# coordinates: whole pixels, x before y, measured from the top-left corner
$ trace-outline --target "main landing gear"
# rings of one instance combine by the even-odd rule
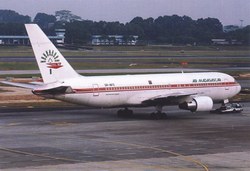
[[[133,111],[128,109],[127,107],[124,109],[122,109],[118,110],[117,115],[118,117],[129,118],[127,117],[132,117],[133,115]]]
[[[164,107],[161,106],[155,106],[156,112],[151,113],[150,116],[151,119],[159,120],[160,119],[166,119],[167,118],[167,114],[163,112],[162,113],[162,108]]]
[[[150,114],[150,118],[155,120],[166,119],[167,117],[166,113],[162,112],[162,108],[164,107],[161,106],[155,106],[156,112],[154,112]],[[125,109],[121,109],[117,111],[117,116],[123,118],[129,118],[133,116],[133,111],[128,109],[127,106]]]

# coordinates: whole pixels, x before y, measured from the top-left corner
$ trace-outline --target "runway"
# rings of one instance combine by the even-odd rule
[[[0,108],[0,169],[4,171],[13,170],[82,170],[86,171],[99,170],[128,170],[132,171],[157,170],[199,171],[204,170],[229,171],[241,170],[246,171],[250,168],[250,138],[249,134],[250,126],[250,103],[244,103],[244,111],[240,114],[212,114],[207,112],[199,113],[192,113],[180,110],[176,107],[165,107],[164,110],[168,114],[168,118],[164,120],[151,120],[147,115],[155,109],[153,108],[142,108],[134,109],[135,115],[133,118],[117,118],[116,113],[117,109],[89,109],[81,107],[38,108],[29,109],[23,108],[16,109],[4,108]]]
[[[71,63],[88,63],[88,65],[93,66],[97,63],[101,62],[103,66],[111,66],[116,67],[121,64],[122,64],[130,69],[120,69],[109,67],[113,69],[81,69],[77,70],[78,73],[83,74],[122,74],[145,73],[153,73],[182,72],[200,72],[219,71],[223,72],[230,71],[250,71],[250,62],[246,61],[242,62],[241,60],[245,60],[250,58],[247,56],[220,56],[214,57],[208,56],[204,57],[186,56],[175,56],[171,57],[167,56],[117,56],[107,56],[103,57],[91,56],[66,56],[66,59]],[[14,63],[12,62],[21,63],[35,63],[35,57],[29,56],[0,56],[0,62],[6,63]],[[0,70],[0,75],[15,75],[36,74],[40,74],[40,70]],[[186,60],[191,67],[184,67],[179,64]],[[142,66],[146,65],[146,68],[132,68],[133,64],[136,65]],[[210,62],[206,61],[206,60],[210,59]],[[183,58],[183,61],[178,61]],[[176,67],[171,66],[176,64]],[[153,69],[151,65],[155,66]],[[149,67],[151,69],[145,69]]]
[[[139,73],[143,74],[148,73],[167,73],[171,72],[175,73],[188,72],[212,72],[221,71],[219,72],[228,71],[249,71],[250,69],[250,67],[223,67],[225,68],[220,67],[218,68],[209,68],[205,69],[199,68],[164,68],[144,69],[99,69],[79,70],[75,70],[80,74],[118,74],[116,73],[123,74],[130,74]],[[0,76],[3,75],[16,75],[35,74],[40,74],[40,71],[38,70],[0,70]]]

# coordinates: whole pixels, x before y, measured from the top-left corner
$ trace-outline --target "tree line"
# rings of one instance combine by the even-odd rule
[[[134,35],[139,36],[139,42],[142,44],[176,44],[180,45],[187,44],[196,45],[210,44],[212,39],[225,39],[229,41],[236,40],[240,41],[244,44],[250,44],[250,26],[224,33],[222,23],[216,18],[203,18],[195,20],[187,16],[180,16],[176,15],[168,16],[161,16],[155,19],[151,18],[144,19],[141,17],[136,17],[129,22],[125,23],[113,22],[84,20],[80,17],[71,13],[71,11],[66,10],[56,11],[55,15],[51,15],[43,13],[38,13],[32,22],[31,17],[22,15],[10,10],[0,10],[0,35],[22,35],[26,34],[23,24],[26,23],[36,23],[48,34],[53,35],[55,28],[66,28],[65,42],[69,44],[80,44],[78,45],[86,44],[90,41],[92,35],[101,35],[104,37],[108,35],[123,35],[125,39]]]

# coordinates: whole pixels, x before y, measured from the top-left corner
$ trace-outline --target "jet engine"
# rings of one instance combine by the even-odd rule
[[[186,102],[179,104],[179,107],[180,109],[189,110],[192,112],[201,111],[208,111],[212,110],[213,106],[213,101],[210,97],[206,96],[196,96],[198,97],[194,97],[191,102]]]

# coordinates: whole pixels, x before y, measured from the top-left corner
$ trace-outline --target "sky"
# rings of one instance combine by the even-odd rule
[[[156,18],[160,16],[176,14],[180,16],[188,16],[195,20],[199,18],[209,18],[207,17],[217,18],[221,21],[223,25],[241,25],[241,20],[243,20],[243,26],[250,25],[250,0],[0,0],[0,9],[11,9],[23,15],[28,15],[34,18],[37,13],[40,12],[54,15],[57,10],[70,10],[74,14],[79,16],[86,20],[102,21],[119,21],[123,23],[131,21],[134,17],[139,16],[145,19],[151,17]]]

